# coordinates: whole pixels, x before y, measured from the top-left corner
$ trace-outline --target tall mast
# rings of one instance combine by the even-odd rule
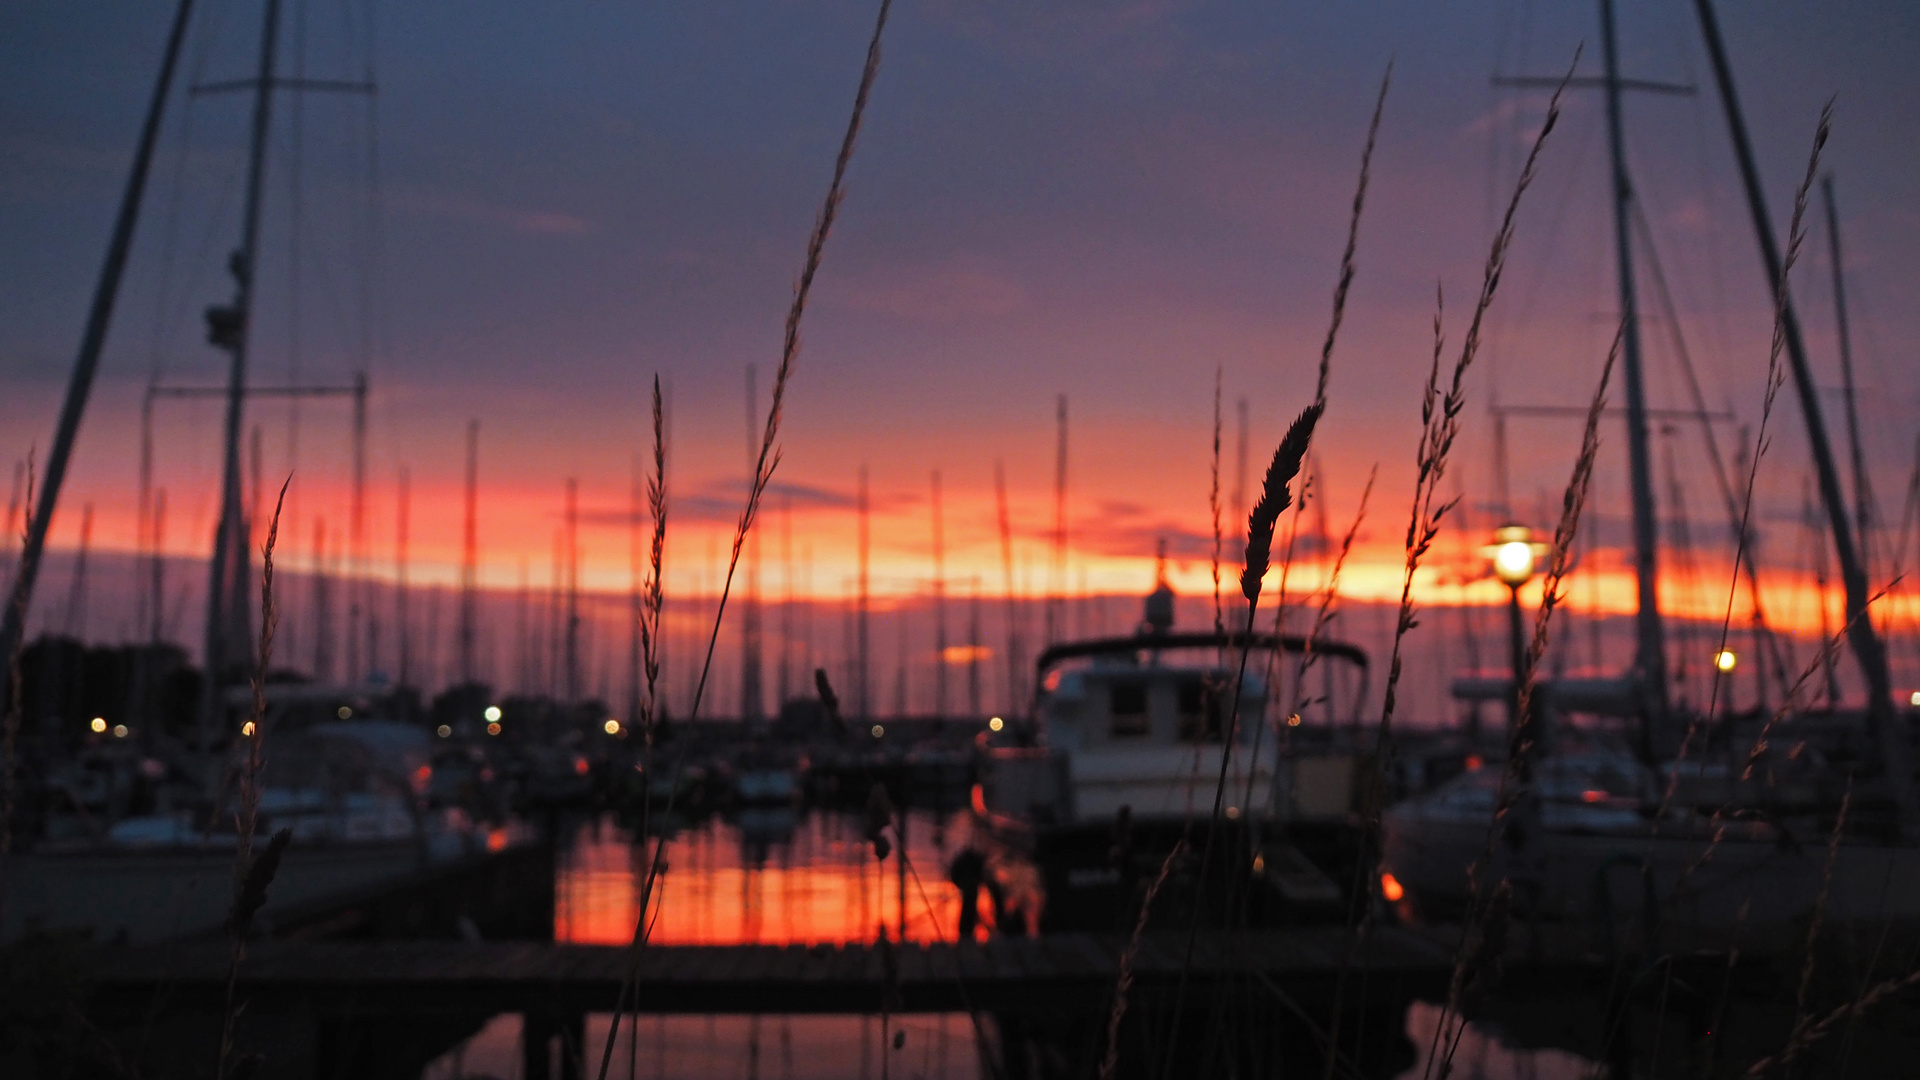
[[[477,470],[479,419],[471,419],[467,428],[463,526],[463,550],[460,581],[461,589],[458,637],[460,679],[463,685],[474,683],[476,676],[475,657],[477,561]]]
[[[84,644],[86,632],[87,566],[93,527],[93,504],[89,502],[83,506],[78,552],[72,579],[66,621],[66,634]]]
[[[1866,679],[1868,720],[1875,733],[1892,795],[1906,824],[1914,822],[1917,813],[1906,733],[1894,720],[1887,655],[1873,623],[1867,616],[1868,586],[1865,570],[1859,558],[1798,320],[1789,295],[1780,297],[1781,317],[1797,396],[1800,403],[1824,508],[1827,514],[1842,575],[1846,598],[1847,636]],[[1767,215],[1765,198],[1711,0],[1694,0],[1718,84],[1768,283],[1773,290],[1782,291],[1783,263]]]
[[[226,641],[234,629],[225,625],[226,587],[229,580],[238,581],[230,567],[249,558],[242,533],[239,445],[246,385],[246,368],[273,88],[280,0],[266,0],[249,145],[249,162],[241,247],[229,261],[237,289],[231,306],[208,308],[209,340],[229,353],[230,363],[226,398],[221,512],[209,572],[210,583],[205,644],[206,674],[202,682],[201,735],[203,749],[212,746],[221,716],[221,682],[229,660]],[[242,628],[236,638],[244,641],[247,632]]]
[[[1046,608],[1046,635],[1048,646],[1057,643],[1065,634],[1063,607],[1067,586],[1067,516],[1068,420],[1066,394],[1059,394],[1057,400],[1056,419],[1057,423],[1055,489],[1055,514],[1050,585]]]
[[[1860,432],[1849,323],[1844,282],[1843,263],[1833,179],[1830,173],[1821,180],[1830,242],[1831,270],[1848,437],[1854,485],[1855,504],[1854,509],[1863,572],[1871,579],[1871,493]]]
[[[976,720],[983,715],[980,664],[982,650],[981,629],[981,579],[976,575],[971,578],[971,589],[968,632],[968,719]]]
[[[1023,650],[1022,646],[1009,513],[1003,463],[995,461],[995,484],[998,522],[1004,575],[1004,598],[1007,663],[1007,708],[1011,714],[1018,714],[1024,704],[1021,693],[1022,683]]]
[[[28,508],[27,527],[8,600],[0,616],[0,656],[14,656],[24,635],[24,626],[48,530],[63,484],[66,468],[90,392],[137,223],[138,212],[169,89],[191,13],[191,0],[181,0],[176,12],[115,223],[49,453],[37,507]]]
[[[857,502],[858,520],[858,570],[856,608],[857,627],[856,666],[858,717],[863,724],[871,719],[869,610],[870,510],[867,466],[863,464],[859,469]]]
[[[935,719],[944,719],[948,713],[947,629],[945,603],[944,547],[941,474],[937,468],[932,473],[931,503],[932,519],[933,599],[935,629]]]
[[[577,479],[570,477],[566,480],[564,554],[565,564],[564,687],[567,706],[577,705],[580,697],[579,584],[578,502]]]
[[[645,484],[643,459],[635,453],[632,463],[629,515],[630,579],[628,628],[627,687],[625,715],[631,724],[639,724],[641,716],[641,686],[642,674],[640,629],[643,612],[642,596],[644,565],[642,534],[643,508],[645,504]]]
[[[358,685],[365,673],[362,665],[361,637],[365,629],[363,622],[363,594],[366,588],[365,543],[365,491],[367,404],[368,383],[365,371],[355,373],[351,389],[353,441],[352,456],[352,486],[349,521],[349,553],[347,579],[348,599],[347,680]],[[373,662],[370,645],[366,661]]]
[[[398,659],[397,670],[397,686],[411,686],[411,625],[409,611],[409,575],[410,473],[404,465],[399,472],[396,524],[396,562],[395,615]]]
[[[1658,604],[1657,521],[1651,469],[1644,380],[1631,240],[1631,226],[1634,195],[1625,159],[1616,27],[1613,0],[1600,0],[1606,76],[1605,95],[1610,153],[1622,340],[1621,356],[1625,387],[1634,552],[1637,592],[1635,674],[1643,721],[1640,750],[1643,757],[1652,757],[1652,734],[1664,722],[1668,706],[1663,628]]]

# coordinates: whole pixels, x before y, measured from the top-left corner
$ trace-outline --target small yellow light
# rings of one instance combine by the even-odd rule
[[[608,718],[603,725],[603,729],[607,735],[619,735],[621,726],[618,720],[613,718]]]
[[[1004,720],[1000,717],[996,716],[989,719],[988,723],[988,727],[991,731],[998,732],[1004,728]],[[1916,704],[1920,704],[1920,694],[1916,694]]]
[[[502,730],[501,724],[497,722],[490,722],[487,726],[487,731],[489,735],[498,736]]]
[[[248,721],[243,724],[241,731],[242,736],[250,737],[254,735],[256,730],[255,722]]]
[[[1714,663],[1716,668],[1723,673],[1732,672],[1738,664],[1738,657],[1732,650],[1721,650],[1716,655]]]
[[[342,720],[350,719],[354,713],[350,706],[342,705],[336,711],[337,717]]]
[[[885,732],[883,725],[876,724],[871,727],[871,736],[878,739],[883,737]]]
[[[96,733],[101,733],[106,731],[108,725],[103,718],[97,717],[91,721],[90,727],[92,731]]]
[[[489,705],[484,711],[484,718],[490,723],[497,723],[502,719],[503,713],[499,706],[495,705]]]
[[[1266,864],[1265,865],[1264,854],[1256,854],[1253,859],[1252,866],[1253,873],[1257,875],[1264,873]]]
[[[437,727],[436,732],[439,737],[444,738],[449,738],[452,732],[450,726],[443,724]]]
[[[1916,708],[1920,708],[1920,691],[1914,691],[1910,698],[1910,705]]]
[[[1302,721],[1300,714],[1296,713],[1292,713],[1286,719],[1286,725],[1290,727],[1297,727],[1301,725]]]
[[[129,735],[129,730],[125,724],[115,725],[113,729],[113,733],[116,738],[125,738]]]

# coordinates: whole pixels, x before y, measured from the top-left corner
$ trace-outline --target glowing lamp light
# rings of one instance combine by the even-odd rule
[[[104,718],[94,717],[90,724],[91,730],[96,733],[101,733],[105,732],[108,726]]]
[[[350,706],[342,705],[336,710],[336,714],[339,719],[344,720],[350,719],[353,715],[353,711]]]
[[[885,732],[884,725],[876,724],[871,727],[871,736],[877,739],[884,737]]]
[[[1723,673],[1733,672],[1738,664],[1738,658],[1735,652],[1728,650],[1721,650],[1715,655],[1714,662],[1716,669]]]
[[[254,735],[256,730],[256,725],[251,721],[246,721],[241,728],[241,733],[243,736],[250,737]]]
[[[495,705],[490,705],[485,708],[483,715],[486,721],[492,724],[497,724],[503,718],[503,713],[499,706]]]
[[[1004,726],[1004,720],[1000,717],[996,716],[990,718],[987,725],[990,731],[997,732],[1003,730]],[[1920,694],[1916,694],[1916,704],[1920,704]]]
[[[1380,877],[1381,893],[1383,898],[1390,903],[1397,903],[1405,897],[1405,888],[1391,873],[1383,872]]]
[[[618,736],[621,730],[621,726],[618,720],[613,718],[608,718],[603,725],[603,729],[605,733],[611,736]]]
[[[1301,725],[1302,719],[1299,713],[1292,713],[1287,716],[1285,723],[1288,727],[1297,727]]]
[[[1550,546],[1534,541],[1531,529],[1523,525],[1509,524],[1495,530],[1493,544],[1482,551],[1491,560],[1495,576],[1511,588],[1517,589],[1531,579],[1537,568],[1538,559],[1550,551]]]
[[[1916,708],[1920,708],[1920,691],[1914,691],[1910,698],[1910,705]]]
[[[127,737],[129,733],[129,729],[125,724],[115,725],[113,729],[114,737],[123,739]]]
[[[496,721],[487,723],[487,733],[492,736],[498,736],[502,730],[501,724]]]
[[[452,733],[451,729],[449,725],[442,724],[437,727],[436,732],[439,737],[444,738],[448,738]]]

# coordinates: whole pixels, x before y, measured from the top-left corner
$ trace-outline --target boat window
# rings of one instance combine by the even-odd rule
[[[1110,693],[1111,734],[1115,736],[1135,736],[1148,734],[1149,720],[1147,710],[1147,688],[1145,682],[1134,680],[1112,682],[1109,687]]]
[[[1202,678],[1181,680],[1178,686],[1178,733],[1182,741],[1222,741],[1223,719],[1221,705],[1221,696],[1209,680]]]

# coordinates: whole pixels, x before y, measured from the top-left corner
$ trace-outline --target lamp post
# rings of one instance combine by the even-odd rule
[[[1493,544],[1484,549],[1491,562],[1495,576],[1510,589],[1509,616],[1512,686],[1508,701],[1509,734],[1517,730],[1521,721],[1520,703],[1526,667],[1526,645],[1519,591],[1534,575],[1538,558],[1548,546],[1533,541],[1531,529],[1524,525],[1508,524],[1495,530]]]

